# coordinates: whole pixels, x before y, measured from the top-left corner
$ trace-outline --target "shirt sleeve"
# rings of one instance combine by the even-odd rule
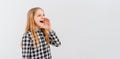
[[[50,33],[49,31],[50,37],[49,36],[50,44],[56,46],[57,47],[61,45],[61,43],[57,35],[56,34],[56,33],[53,29]]]
[[[30,47],[31,45],[30,40],[30,36],[26,34],[24,34],[22,38],[22,59],[31,59],[30,56]]]

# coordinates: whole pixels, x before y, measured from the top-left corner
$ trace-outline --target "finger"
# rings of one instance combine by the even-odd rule
[[[46,24],[50,25],[50,20],[47,18],[44,19],[44,20]]]
[[[50,23],[50,20],[47,18],[45,18],[44,21],[48,23]]]
[[[50,22],[48,18],[43,19],[47,22]]]

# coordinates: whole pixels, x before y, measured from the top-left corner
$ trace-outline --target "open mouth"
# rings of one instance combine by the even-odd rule
[[[40,21],[40,23],[44,23],[44,21]]]

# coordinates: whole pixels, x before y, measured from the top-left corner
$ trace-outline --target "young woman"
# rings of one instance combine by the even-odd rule
[[[26,27],[25,32],[22,37],[22,45],[21,43],[22,51],[22,59],[52,59],[50,47],[50,45],[53,45],[57,47],[61,45],[61,43],[57,35],[56,34],[56,33],[53,29],[52,31],[50,21],[47,17],[46,19],[43,9],[40,8],[40,7],[37,7],[33,8],[28,11],[27,18],[27,23]]]

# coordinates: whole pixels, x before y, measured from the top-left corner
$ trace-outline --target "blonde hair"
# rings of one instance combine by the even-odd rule
[[[35,13],[38,9],[43,10],[43,9],[39,7],[35,7],[33,8],[32,8],[28,11],[27,16],[27,22],[25,30],[25,34],[27,32],[31,32],[32,38],[34,45],[34,47],[37,47],[41,44],[39,43],[40,41],[35,31],[35,24],[34,17]],[[42,29],[43,34],[44,32],[45,38],[45,39],[48,45],[50,44],[49,41],[49,34],[46,29]],[[34,40],[34,38],[35,38],[35,39]],[[22,47],[22,44],[21,45]]]

